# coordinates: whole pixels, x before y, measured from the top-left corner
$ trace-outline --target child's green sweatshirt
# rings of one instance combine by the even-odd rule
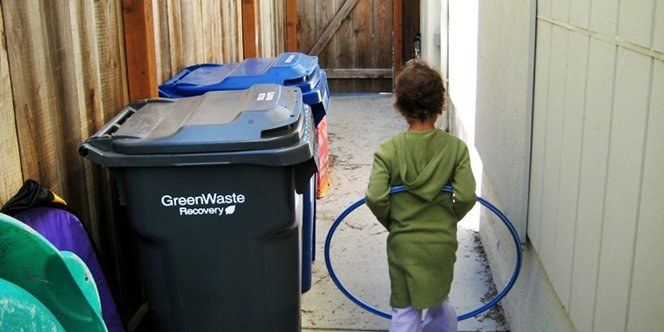
[[[456,224],[476,203],[475,182],[471,169],[468,149],[463,141],[438,129],[421,132],[401,132],[381,145],[374,155],[374,163],[366,195],[366,203],[381,224],[389,230],[387,249],[391,286],[390,305],[395,308],[403,308],[410,305],[417,309],[428,308],[441,303],[449,294],[458,244]],[[390,187],[403,184],[408,188],[406,192],[390,195]],[[440,191],[447,184],[454,186],[454,195]]]

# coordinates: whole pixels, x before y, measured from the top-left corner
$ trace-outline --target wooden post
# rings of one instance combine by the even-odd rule
[[[127,63],[127,67],[129,91],[129,97],[131,101],[147,98],[153,98],[158,96],[158,84],[156,74],[156,62],[154,32],[152,10],[152,0],[122,0],[123,17],[124,21],[125,41],[125,48]]]
[[[243,44],[243,55],[244,59],[258,56],[260,49],[258,31],[258,21],[257,17],[258,13],[258,5],[257,0],[242,0],[242,22]]]
[[[298,52],[297,33],[297,22],[298,24],[296,0],[286,0],[286,50],[290,52]]]

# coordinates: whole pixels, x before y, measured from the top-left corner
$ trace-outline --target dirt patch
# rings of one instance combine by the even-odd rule
[[[329,156],[329,167],[332,168],[336,166],[338,158],[338,156],[334,154],[330,153]]]
[[[489,277],[485,281],[488,288],[487,292],[482,296],[481,301],[484,305],[495,298],[498,293],[492,278],[491,279],[492,274],[491,269],[488,263],[485,251],[478,232],[473,232],[473,250],[479,257],[479,261],[484,266],[485,274]],[[500,303],[498,303],[483,313],[477,318],[481,321],[488,319],[495,321],[501,326],[509,330],[509,325],[505,317],[503,308]]]

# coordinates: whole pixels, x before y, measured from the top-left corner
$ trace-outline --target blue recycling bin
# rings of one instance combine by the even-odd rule
[[[169,80],[159,86],[160,97],[175,98],[200,95],[208,91],[227,90],[239,90],[246,89],[255,84],[269,83],[287,86],[295,86],[301,89],[303,101],[311,107],[315,122],[317,126],[327,112],[329,104],[329,90],[326,73],[318,64],[318,57],[295,52],[285,52],[274,58],[249,58],[241,62],[224,64],[214,63],[197,64],[185,68]]]
[[[311,179],[308,190],[303,194],[302,249],[302,294],[311,288],[312,270],[312,263],[315,258],[315,236],[316,200],[324,195],[329,184],[329,157],[326,116],[329,105],[329,90],[326,73],[319,66],[317,57],[295,52],[285,52],[274,58],[249,58],[241,62],[223,64],[215,63],[196,64],[185,68],[173,77],[159,86],[160,97],[176,98],[200,95],[210,91],[247,89],[254,85],[267,83],[293,87],[301,89],[303,102],[311,107],[317,133],[319,169],[319,173]]]

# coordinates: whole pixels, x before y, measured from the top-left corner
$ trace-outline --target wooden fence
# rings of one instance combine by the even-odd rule
[[[328,74],[330,88],[333,92],[392,91],[393,35],[393,0],[339,0],[319,1],[297,0],[298,30],[297,28],[298,51],[318,56],[321,67],[325,68]]]
[[[117,289],[124,316],[132,315],[142,295],[132,236],[117,200],[114,185],[106,169],[92,164],[78,154],[78,146],[109,120],[130,101],[130,84],[135,78],[129,75],[127,59],[133,56],[139,59],[154,57],[155,72],[150,75],[159,82],[166,80],[185,66],[205,62],[229,62],[243,59],[246,45],[242,36],[250,20],[256,36],[252,49],[261,51],[255,55],[274,56],[286,49],[286,4],[293,1],[244,0],[200,0],[196,1],[106,0],[84,1],[48,0],[0,0],[0,134],[0,205],[4,204],[21,186],[24,180],[34,179],[61,195],[81,218],[99,249],[100,260],[107,266],[110,285]],[[152,35],[154,53],[127,54],[126,36],[147,31],[125,30],[125,21],[136,3],[143,5],[153,28]],[[255,9],[247,15],[242,10],[248,5]]]

